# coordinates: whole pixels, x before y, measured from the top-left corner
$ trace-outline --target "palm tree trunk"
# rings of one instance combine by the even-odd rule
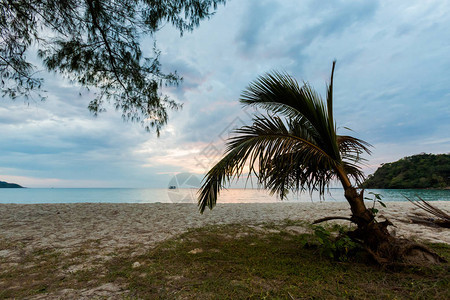
[[[353,187],[349,179],[347,174],[343,168],[339,167],[336,170],[338,174],[340,180],[345,192],[345,197],[350,205],[352,213],[352,220],[359,226],[366,226],[374,220],[374,217],[371,211],[366,208],[364,201],[363,190],[358,193],[355,187]]]
[[[395,238],[388,233],[387,226],[392,224],[388,221],[382,222],[380,223],[375,221],[374,213],[365,207],[364,201],[363,190],[358,193],[357,189],[351,184],[347,174],[343,168],[337,168],[337,172],[344,189],[346,199],[350,205],[352,213],[351,219],[359,227],[354,231],[350,233],[350,236],[363,241],[366,248],[373,256],[377,261],[382,262],[391,261],[393,253],[398,251],[392,251],[390,246],[394,244]]]
[[[383,222],[376,222],[375,218],[372,212],[366,208],[364,201],[363,190],[358,193],[355,187],[353,187],[345,170],[341,167],[337,167],[336,170],[345,192],[345,197],[351,207],[352,214],[351,219],[359,227],[354,231],[349,233],[350,237],[362,240],[366,249],[378,263],[384,264],[399,261],[404,261],[412,263],[437,263],[446,262],[446,260],[424,246],[420,244],[414,243],[404,239],[398,239],[388,233],[387,226],[392,224],[387,220]]]

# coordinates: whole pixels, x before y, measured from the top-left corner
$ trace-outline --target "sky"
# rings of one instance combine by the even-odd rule
[[[94,117],[86,108],[93,95],[81,91],[79,87],[56,75],[43,73],[48,99],[44,102],[2,98],[0,102],[0,180],[17,183],[29,187],[103,187],[166,188],[179,173],[189,173],[200,179],[220,157],[230,130],[250,123],[253,111],[242,107],[238,100],[242,91],[259,76],[274,70],[287,72],[299,81],[307,81],[324,97],[333,59],[337,60],[334,81],[334,116],[341,134],[352,134],[373,144],[372,154],[363,168],[366,175],[373,173],[381,164],[419,153],[450,153],[450,1],[362,1],[341,0],[325,1],[251,0],[232,0],[220,7],[212,18],[201,23],[199,28],[180,37],[179,33],[167,24],[156,34],[163,70],[178,72],[184,79],[179,87],[165,90],[172,98],[184,104],[182,111],[171,112],[168,125],[163,129],[159,138],[153,133],[146,132],[139,124],[122,122],[121,114],[108,105],[106,112]],[[143,45],[151,56],[153,41],[145,40]]]

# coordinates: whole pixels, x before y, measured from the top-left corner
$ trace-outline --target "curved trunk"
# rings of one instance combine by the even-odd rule
[[[372,212],[366,208],[364,202],[363,189],[358,193],[357,189],[352,185],[345,170],[341,167],[337,167],[336,170],[345,192],[345,197],[350,205],[352,213],[351,220],[359,226],[355,231],[349,233],[350,237],[362,240],[366,249],[374,258],[377,262],[382,264],[387,263],[391,263],[397,261],[403,261],[409,263],[433,263],[446,262],[443,258],[422,245],[418,244],[402,239],[398,239],[390,235],[386,227],[393,224],[387,220],[383,222],[377,222]]]
[[[351,220],[358,225],[358,229],[355,231],[363,241],[371,247],[378,248],[381,242],[387,240],[391,237],[386,229],[390,222],[376,223],[374,215],[371,210],[367,209],[364,202],[364,190],[362,190],[358,193],[357,189],[353,187],[346,172],[342,167],[338,167],[337,170],[339,178],[343,186],[345,193],[345,197],[350,205],[352,213]]]
[[[340,166],[336,170],[345,192],[345,198],[349,203],[351,207],[352,215],[352,220],[359,226],[365,226],[374,220],[374,216],[373,216],[372,212],[367,209],[364,203],[364,199],[363,190],[358,193],[355,187],[353,187],[346,173]]]

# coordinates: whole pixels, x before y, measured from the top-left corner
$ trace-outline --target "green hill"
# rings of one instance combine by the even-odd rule
[[[2,181],[0,181],[0,188],[23,188],[23,187],[17,184],[13,183],[9,183]]]
[[[367,188],[399,189],[416,188],[422,189],[427,188],[443,189],[450,187],[450,154],[423,154],[415,155],[403,158],[395,162],[383,164],[373,175],[369,175],[367,179],[361,186]]]

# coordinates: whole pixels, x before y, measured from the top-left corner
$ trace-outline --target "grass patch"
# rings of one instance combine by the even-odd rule
[[[95,243],[88,243],[72,254],[65,254],[49,249],[39,249],[24,256],[18,264],[11,265],[0,261],[0,298],[25,298],[40,294],[59,295],[58,291],[66,289],[87,290],[109,283],[128,291],[119,295],[125,299],[299,299],[307,298],[332,299],[450,299],[449,282],[449,264],[429,267],[406,267],[395,269],[387,269],[368,263],[364,255],[355,256],[348,262],[340,262],[327,258],[313,242],[315,237],[310,234],[293,234],[288,228],[303,227],[303,223],[289,222],[285,224],[264,224],[260,226],[229,225],[208,227],[192,230],[175,238],[159,244],[144,255],[132,256],[133,249],[122,249],[111,255],[111,259],[100,263],[92,263],[95,252]],[[450,256],[450,246],[445,244],[428,245],[449,260]],[[89,268],[76,268],[83,265]],[[8,248],[7,242],[3,248]]]
[[[86,288],[90,286],[97,286],[98,280],[91,281],[99,275],[99,268],[87,263],[89,260],[89,254],[84,250],[89,246],[84,244],[79,250],[67,255],[54,249],[40,248],[28,253],[23,253],[18,257],[14,257],[12,261],[5,259],[0,260],[0,299],[5,299],[9,298],[20,299],[29,297],[38,294],[50,293],[64,289],[79,289]],[[89,267],[78,270],[70,271],[70,267],[76,267],[80,265]]]
[[[267,298],[284,299],[310,298],[331,299],[347,298],[352,299],[406,299],[450,299],[448,265],[429,267],[407,267],[400,270],[389,270],[367,263],[362,256],[356,257],[353,261],[344,263],[333,261],[321,255],[316,247],[304,248],[305,240],[311,239],[310,235],[294,235],[284,232],[263,234],[248,227],[228,225],[194,230],[182,235],[177,239],[164,242],[147,254],[136,258],[132,261],[120,256],[109,263],[108,270],[109,280],[114,281],[120,278],[127,283],[132,296],[139,298],[155,298],[206,299],[210,298],[255,299]],[[437,251],[448,257],[450,250],[447,245],[430,245]]]

